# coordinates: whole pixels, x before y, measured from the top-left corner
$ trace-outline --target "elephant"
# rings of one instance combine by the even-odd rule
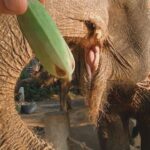
[[[137,119],[139,131],[141,135],[142,141],[141,146],[142,150],[148,150],[150,146],[148,141],[150,134],[149,120],[148,116],[149,112],[149,78],[147,78],[150,70],[150,44],[149,34],[150,32],[150,1],[148,0],[91,0],[93,1],[85,0],[55,0],[46,0],[46,8],[56,23],[71,49],[76,54],[76,70],[78,70],[78,77],[81,84],[81,89],[86,97],[86,103],[90,109],[90,118],[97,126],[100,144],[103,150],[129,150],[129,142],[128,121],[131,116]],[[22,150],[26,149],[33,150],[49,150],[54,149],[51,143],[48,143],[36,137],[27,127],[23,122],[15,110],[14,95],[14,91],[16,83],[22,70],[32,57],[32,51],[25,38],[22,34],[20,30],[15,16],[1,15],[0,18],[0,82],[1,86],[0,91],[0,149],[5,150],[9,149],[18,150]]]

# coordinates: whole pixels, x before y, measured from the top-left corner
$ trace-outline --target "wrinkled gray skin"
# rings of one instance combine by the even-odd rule
[[[150,127],[145,123],[147,120],[146,116],[149,109],[144,107],[146,103],[140,102],[144,99],[146,101],[146,96],[141,99],[142,95],[148,95],[148,91],[137,88],[137,83],[143,81],[148,74],[150,68],[149,61],[150,54],[149,45],[150,21],[148,17],[150,9],[149,1],[145,0],[91,0],[81,0],[80,2],[77,0],[47,0],[46,7],[58,26],[64,36],[67,40],[69,44],[73,45],[78,44],[71,49],[79,50],[81,65],[79,69],[81,74],[80,78],[85,79],[88,83],[88,87],[84,87],[89,94],[87,95],[88,103],[91,109],[90,115],[92,116],[94,122],[99,121],[99,133],[101,146],[103,150],[129,150],[128,119],[130,117],[136,117],[142,137],[142,150],[148,150],[150,147],[148,140],[150,136]],[[0,149],[4,150],[11,149],[15,150],[52,149],[51,144],[46,143],[38,138],[30,132],[15,111],[14,98],[14,88],[21,71],[33,56],[29,46],[19,30],[18,25],[14,16],[0,16],[0,86],[1,84],[0,93]],[[99,58],[96,53],[94,57],[99,59],[99,66],[92,71],[91,70],[92,67],[86,59],[86,52],[90,49],[95,48],[97,45],[98,49]],[[99,39],[96,31],[100,31],[98,35],[101,35]],[[147,130],[142,130],[143,126]],[[98,114],[101,114],[99,119],[98,118]],[[104,106],[109,103],[109,105]]]

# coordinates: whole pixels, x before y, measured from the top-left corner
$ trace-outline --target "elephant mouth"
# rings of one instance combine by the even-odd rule
[[[91,82],[99,67],[100,63],[100,55],[103,50],[103,48],[105,45],[105,43],[108,43],[108,35],[107,31],[99,27],[94,23],[89,21],[84,21],[84,23],[86,26],[88,31],[85,37],[79,38],[71,38],[65,37],[66,40],[70,47],[71,51],[73,51],[78,47],[82,48],[84,52],[83,56],[82,56],[85,63],[86,70],[88,77],[88,81]]]
[[[86,69],[88,74],[88,78],[91,82],[92,78],[92,77],[94,73],[94,71],[95,73],[98,68],[99,63],[99,59],[100,55],[99,57],[100,49],[100,47],[96,45],[97,46],[91,46],[90,48],[86,49],[85,50],[85,57]]]
[[[84,55],[86,67],[87,72],[88,76],[88,79],[90,82],[97,71],[99,67],[100,63],[100,55],[103,50],[104,45],[105,41],[107,41],[108,34],[106,33],[108,32],[104,32],[101,28],[97,28],[95,25],[94,27],[90,29],[92,30],[89,29],[89,34],[82,40],[81,44],[84,50]]]

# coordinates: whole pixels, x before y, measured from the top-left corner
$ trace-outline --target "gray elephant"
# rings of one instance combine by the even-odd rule
[[[144,81],[150,70],[149,60],[150,52],[150,41],[149,37],[150,29],[150,18],[149,20],[150,2],[146,0],[92,0],[94,1],[84,0],[79,1],[77,0],[47,0],[46,7],[58,26],[63,35],[70,46],[70,48],[78,53],[75,58],[78,60],[77,67],[79,80],[82,81],[83,90],[87,98],[87,103],[90,108],[90,115],[94,123],[98,123],[98,130],[101,146],[103,150],[129,150],[128,120],[131,116],[137,119],[142,139],[142,150],[148,150],[150,146],[148,139],[150,135],[149,120],[148,116],[149,112],[149,95],[148,80]],[[19,29],[15,16],[4,16],[0,15],[0,82],[1,86],[0,91],[0,149],[4,150],[11,149],[17,150],[28,149],[32,150],[35,149],[52,149],[51,145],[39,139],[29,131],[15,111],[14,98],[14,93],[15,85],[22,69],[28,63],[32,56],[32,52],[29,46]]]

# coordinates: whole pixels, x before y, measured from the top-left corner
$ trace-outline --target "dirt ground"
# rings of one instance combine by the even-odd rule
[[[70,127],[70,137],[74,140],[69,142],[70,150],[83,150],[83,148],[81,148],[81,146],[86,145],[89,149],[94,150],[100,150],[98,139],[95,126],[90,123],[88,116],[88,108],[85,107],[83,99],[84,98],[78,97],[74,98],[73,99],[72,104],[73,108],[72,109],[69,113]],[[44,127],[40,118],[44,118],[43,117],[42,115],[48,112],[54,112],[59,110],[59,102],[54,100],[55,101],[51,101],[47,100],[49,101],[39,102],[38,103],[38,107],[37,111],[33,114],[27,115],[21,115],[23,119],[33,131],[41,137],[45,139],[45,132]],[[140,138],[138,135],[138,137],[134,139],[134,146],[131,146],[131,150],[140,150]],[[56,99],[59,97],[55,96],[54,99]]]

